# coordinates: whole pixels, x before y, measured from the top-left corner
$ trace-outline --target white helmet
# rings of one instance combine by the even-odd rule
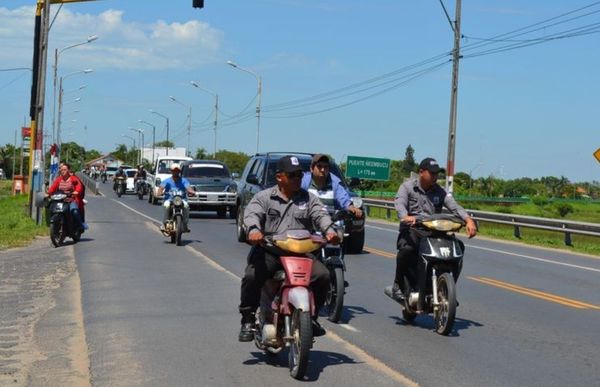
[[[176,169],[180,171],[181,171],[181,167],[179,163],[173,163],[172,165],[171,163],[170,170],[172,171]]]

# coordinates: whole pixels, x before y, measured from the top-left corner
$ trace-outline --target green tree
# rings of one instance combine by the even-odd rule
[[[156,142],[155,147],[164,147],[173,148],[175,147],[175,143],[171,141],[169,141],[163,140],[165,141]]]
[[[215,159],[224,162],[229,168],[231,172],[235,172],[241,174],[243,170],[251,156],[246,154],[242,152],[234,152],[223,150],[219,150],[216,154]]]
[[[197,159],[207,159],[211,158],[209,155],[208,151],[204,148],[198,148],[196,151],[194,158]]]
[[[410,172],[416,172],[417,170],[417,164],[414,158],[414,148],[409,144],[406,149],[405,152],[405,157],[403,161],[402,162],[402,171],[404,172],[404,176],[406,176],[410,175]]]

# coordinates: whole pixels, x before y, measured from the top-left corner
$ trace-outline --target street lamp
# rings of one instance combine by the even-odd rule
[[[166,149],[166,154],[168,157],[169,143],[169,118],[166,116],[151,109],[150,108],[149,112],[160,116],[166,119],[166,140],[167,144]]]
[[[259,145],[260,123],[261,101],[262,87],[262,80],[261,76],[250,70],[239,66],[239,65],[231,61],[227,61],[226,63],[235,68],[250,74],[254,76],[257,80],[258,84],[258,94],[256,110],[257,124],[257,137],[256,152],[258,153],[259,149]]]
[[[174,102],[179,104],[184,107],[188,109],[188,134],[187,149],[188,155],[191,153],[190,148],[190,136],[191,132],[192,112],[192,107],[185,104],[179,101],[174,97],[173,96],[169,96],[170,99]]]
[[[95,35],[90,35],[86,41],[75,44],[64,48],[60,50],[55,49],[54,63],[53,68],[53,86],[54,90],[53,97],[53,119],[52,123],[53,127],[53,141],[57,143],[56,138],[57,134],[55,130],[56,130],[56,114],[57,82],[58,60],[61,53],[67,50],[81,45],[91,43],[99,38]]]
[[[194,81],[189,82],[195,87],[208,93],[214,96],[215,97],[214,116],[214,156],[216,159],[217,147],[217,135],[218,113],[218,94],[210,90],[203,87],[199,86],[199,84]]]
[[[142,164],[143,162],[143,157],[142,152],[144,144],[144,131],[141,129],[130,127],[129,128],[129,129],[138,133],[138,139],[141,139],[140,145],[139,158],[139,164]]]
[[[152,165],[154,165],[155,149],[155,125],[152,124],[143,120],[139,119],[138,122],[148,125],[152,127]]]
[[[130,136],[126,135],[123,134],[122,137],[128,138],[132,140],[132,149],[135,149],[136,145],[135,140],[136,139]]]

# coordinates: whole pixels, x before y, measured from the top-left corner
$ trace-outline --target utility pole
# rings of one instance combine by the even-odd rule
[[[458,84],[459,65],[460,53],[460,42],[461,36],[460,32],[461,16],[461,0],[456,0],[455,20],[454,24],[450,23],[453,28],[454,34],[453,65],[452,76],[451,97],[449,125],[448,148],[445,189],[449,194],[453,194],[453,180],[455,172],[455,156],[456,134],[457,106]]]

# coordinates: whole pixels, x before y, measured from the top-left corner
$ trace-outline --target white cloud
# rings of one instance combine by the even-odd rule
[[[83,41],[90,35],[98,35],[99,39],[93,43],[79,47],[60,57],[61,65],[74,68],[84,63],[83,67],[144,70],[180,69],[190,69],[215,61],[223,40],[223,33],[203,21],[193,20],[181,23],[159,20],[150,24],[145,24],[129,21],[123,11],[111,9],[96,15],[79,13],[75,13],[63,7],[52,27],[50,35],[50,49],[61,48]],[[3,48],[0,52],[0,67],[29,66],[31,61],[35,7],[24,7],[9,9],[0,7],[0,44]]]

